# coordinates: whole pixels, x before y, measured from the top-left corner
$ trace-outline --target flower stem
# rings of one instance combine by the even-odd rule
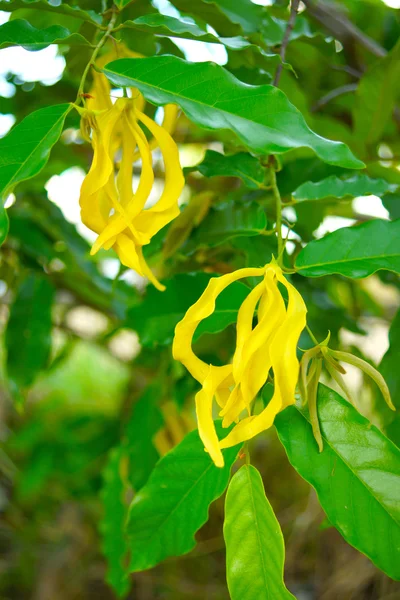
[[[282,234],[282,202],[278,186],[277,187],[276,174],[275,169],[273,164],[270,164],[269,168],[270,172],[270,176],[271,186],[275,200],[276,208],[276,228],[278,243],[278,255],[277,260],[279,265],[282,266],[283,243]]]
[[[115,24],[118,15],[117,10],[113,10],[111,18],[105,32],[96,46],[89,61],[84,70],[79,86],[76,99],[75,104],[80,104],[82,100],[82,93],[83,93],[87,75],[91,67],[94,63],[100,50],[106,41],[110,36]]]

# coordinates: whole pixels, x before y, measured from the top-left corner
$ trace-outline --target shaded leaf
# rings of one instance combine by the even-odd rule
[[[134,490],[138,491],[146,482],[150,474],[159,458],[159,454],[153,443],[153,437],[163,425],[163,419],[158,404],[160,397],[160,388],[155,384],[147,386],[138,401],[133,405],[131,416],[126,426],[123,443],[124,453],[129,459],[129,480]]]
[[[195,231],[185,248],[188,253],[201,246],[208,246],[213,247],[224,243],[229,239],[242,236],[249,237],[260,235],[266,229],[267,223],[264,209],[256,203],[245,205],[230,203],[210,210],[209,214]]]
[[[400,40],[385,57],[378,59],[368,71],[362,77],[356,92],[356,101],[353,113],[354,125],[354,136],[357,141],[369,145],[379,140],[383,133],[386,125],[392,115],[396,99],[400,91],[399,87],[400,71]]]
[[[381,198],[383,206],[388,210],[390,217],[394,220],[400,218],[400,193],[394,193],[392,194],[386,194]]]
[[[100,524],[100,529],[102,536],[102,549],[107,561],[107,567],[106,580],[119,597],[123,597],[129,590],[130,586],[126,571],[125,563],[127,556],[128,547],[124,529],[128,510],[124,497],[126,490],[122,474],[124,454],[122,447],[117,447],[110,452],[106,466],[103,473],[103,487],[101,492],[103,507],[103,518]]]
[[[210,129],[231,129],[249,149],[261,154],[274,153],[282,153],[297,147],[307,147],[312,149],[320,158],[328,163],[350,168],[364,167],[362,162],[355,158],[347,146],[340,142],[329,141],[313,133],[308,127],[301,114],[288,100],[283,92],[271,85],[251,86],[242,83],[223,68],[213,63],[193,63],[171,56],[156,56],[151,58],[137,59],[119,59],[108,64],[104,72],[113,83],[119,86],[137,87],[149,101],[159,105],[171,102],[179,105],[194,123]]]
[[[256,468],[250,465],[243,465],[233,477],[229,485],[226,497],[225,506],[224,537],[226,545],[227,579],[231,600],[252,600],[256,598],[262,600],[294,599],[293,595],[287,590],[283,581],[284,555],[284,542],[281,530],[273,510],[265,495],[262,479]]]
[[[312,241],[303,248],[296,259],[296,269],[301,275],[315,277],[335,273],[341,274],[353,278],[361,278],[370,275],[378,270],[383,269],[400,273],[400,220],[391,222],[376,219],[357,226],[340,229],[327,235],[322,239]]]
[[[197,301],[206,287],[212,275],[200,272],[192,274],[179,274],[165,282],[167,289],[161,295],[154,287],[148,288],[143,303],[129,310],[126,325],[137,332],[142,345],[152,347],[159,345],[167,345],[172,342],[175,326],[183,317],[189,307]],[[215,312],[200,324],[195,333],[196,340],[204,333],[217,333],[236,320],[238,310],[243,300],[248,293],[248,289],[242,282],[235,282],[221,293],[217,300]]]
[[[195,547],[194,534],[207,521],[209,505],[223,493],[228,483],[231,467],[238,453],[238,446],[231,448],[224,452],[225,465],[222,469],[216,467],[207,453],[197,431],[193,431],[186,436],[183,441],[160,460],[152,473],[148,482],[135,497],[130,508],[127,526],[131,553],[130,569],[134,572],[149,569],[169,557],[185,554]],[[217,424],[217,432],[222,432],[221,426]]]
[[[9,228],[9,221],[8,217],[7,212],[2,202],[0,202],[0,245],[3,244],[7,236]]]
[[[3,197],[9,193],[17,183],[33,177],[44,167],[49,157],[50,150],[60,137],[66,116],[71,109],[71,104],[61,104],[40,109],[32,113],[10,131],[5,137],[0,140],[0,196]]]
[[[278,415],[275,422],[279,437],[292,464],[302,477],[316,489],[319,500],[331,524],[337,528],[346,541],[365,554],[381,569],[395,580],[400,578],[400,450],[350,404],[335,392],[320,383],[318,395],[318,411],[324,445],[323,450],[320,454],[307,416],[295,407],[290,407]]]
[[[13,12],[20,9],[35,9],[39,11],[46,11],[65,15],[93,23],[101,24],[102,20],[101,16],[92,10],[84,11],[77,6],[60,3],[55,3],[51,4],[44,0],[16,0],[8,1],[2,0],[0,3],[0,11]]]
[[[76,33],[72,33],[64,27],[54,25],[45,29],[37,29],[31,25],[28,21],[21,19],[17,19],[5,23],[0,26],[0,48],[16,45],[18,45],[29,51],[34,51],[43,49],[47,47],[51,44],[65,43],[71,45],[90,45],[88,41],[81,35]]]
[[[318,200],[326,198],[341,198],[363,196],[372,194],[380,197],[387,192],[394,192],[398,186],[390,183],[383,179],[372,179],[364,174],[359,174],[347,179],[341,179],[335,176],[331,176],[321,181],[315,182],[307,182],[303,184],[292,193],[296,201],[314,200]]]
[[[265,170],[262,166],[257,158],[247,153],[240,153],[229,155],[224,155],[212,150],[207,150],[201,163],[192,167],[186,168],[185,172],[199,171],[203,176],[208,177],[222,176],[229,177],[237,177],[241,179],[249,189],[258,189],[263,187],[265,178]]]
[[[391,325],[389,333],[389,347],[380,364],[379,369],[389,388],[392,401],[396,408],[400,409],[400,372],[399,368],[400,346],[400,309],[395,316]]]
[[[22,389],[31,385],[42,369],[46,367],[49,358],[51,347],[51,333],[52,325],[51,312],[54,294],[54,289],[50,282],[42,277],[32,274],[25,279],[21,284],[11,308],[6,334],[7,362],[7,371],[9,379]]]

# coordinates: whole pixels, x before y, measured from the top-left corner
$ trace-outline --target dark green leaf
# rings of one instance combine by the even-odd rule
[[[273,510],[265,495],[262,479],[257,469],[250,465],[243,465],[233,477],[228,488],[225,505],[224,537],[226,545],[227,579],[231,600],[252,600],[256,598],[260,600],[287,600],[295,598],[286,588],[283,579],[284,557],[284,542],[280,527]]]
[[[171,102],[178,104],[192,121],[201,126],[211,129],[231,129],[249,149],[261,154],[274,153],[282,153],[294,148],[305,147],[311,148],[320,158],[328,163],[350,168],[359,168],[364,166],[343,143],[330,141],[318,136],[309,129],[301,114],[288,100],[283,92],[272,86],[250,86],[242,83],[223,68],[213,63],[191,63],[172,56],[156,56],[151,58],[137,59],[122,59],[109,63],[104,72],[114,84],[124,86],[137,87],[149,101],[159,105]]]
[[[392,114],[399,89],[400,67],[400,41],[385,57],[377,60],[373,66],[364,74],[360,81],[356,94],[356,102],[353,116],[354,122],[354,136],[356,141],[369,145],[379,140],[383,133],[386,125]]]
[[[138,491],[146,482],[150,474],[159,458],[159,454],[152,441],[154,436],[164,423],[158,404],[160,397],[160,388],[156,385],[149,385],[142,394],[138,401],[132,406],[132,414],[126,428],[123,444],[125,453],[129,459],[129,479],[134,490]]]
[[[201,163],[192,167],[185,169],[185,171],[198,171],[206,177],[224,176],[227,177],[237,177],[241,179],[249,189],[258,189],[263,187],[265,178],[265,170],[262,166],[257,158],[247,153],[240,153],[229,155],[224,155],[212,150],[207,150]]]
[[[217,468],[205,450],[196,430],[186,436],[182,442],[160,460],[150,477],[148,482],[135,497],[130,508],[127,529],[130,540],[131,560],[130,569],[134,572],[151,568],[171,556],[179,556],[188,552],[194,548],[195,544],[194,534],[207,521],[209,505],[223,493],[228,483],[231,467],[238,453],[238,446],[224,451],[225,467]],[[218,431],[222,430],[219,424]]]
[[[56,44],[63,43],[71,45],[89,45],[89,43],[82,35],[75,33],[71,34],[69,30],[64,27],[54,25],[45,29],[37,29],[31,25],[27,20],[17,19],[12,21],[7,22],[0,26],[0,48],[16,45],[22,46],[25,50],[34,51],[43,49],[52,44]]]
[[[321,505],[330,521],[350,544],[368,556],[377,566],[394,579],[400,579],[400,451],[373,425],[357,412],[355,408],[332,390],[320,384],[318,395],[318,411],[324,447],[320,454],[308,418],[294,406],[282,412],[275,421],[279,437],[284,446],[290,461],[300,475],[316,489]]]
[[[127,326],[139,333],[140,343],[144,346],[169,345],[172,341],[176,324],[181,320],[189,307],[196,302],[203,292],[212,275],[199,272],[194,274],[179,274],[165,282],[167,289],[162,294],[152,287],[148,289],[143,303],[132,308],[128,314]],[[203,333],[216,333],[223,330],[226,326],[235,321],[239,307],[248,292],[248,288],[240,282],[235,282],[217,298],[215,312],[208,319],[201,323],[196,331],[195,339],[199,338]]]
[[[359,174],[347,179],[341,179],[335,176],[331,176],[321,181],[315,182],[307,182],[303,184],[293,192],[293,196],[297,201],[314,200],[318,200],[326,198],[341,198],[363,196],[372,194],[380,197],[387,192],[394,192],[398,186],[390,183],[383,179],[372,179],[364,174]]]
[[[185,247],[185,251],[189,252],[203,245],[213,247],[224,243],[229,239],[241,236],[249,237],[261,235],[266,230],[267,222],[264,209],[255,203],[244,205],[229,203],[229,204],[212,209],[204,220],[191,237],[188,243]]]
[[[50,150],[60,137],[66,116],[71,109],[71,104],[61,104],[40,109],[32,113],[12,129],[9,134],[0,140],[0,197],[6,196],[18,182],[28,179],[39,173],[46,163],[49,157]]]
[[[100,526],[102,537],[102,547],[108,566],[106,580],[115,591],[119,597],[123,597],[128,591],[130,586],[126,571],[125,563],[127,556],[128,547],[124,529],[127,515],[127,506],[125,500],[126,487],[122,476],[124,453],[122,447],[111,450],[103,475],[104,482],[102,492],[103,509],[104,513]]]
[[[0,202],[0,245],[3,244],[7,236],[9,228],[9,221],[8,217],[7,212],[2,202]]]
[[[0,3],[0,11],[13,12],[20,9],[35,9],[39,11],[47,11],[60,14],[90,22],[91,23],[95,22],[101,24],[102,20],[101,16],[92,10],[85,11],[76,6],[60,3],[59,4],[55,3],[51,4],[44,0],[16,0],[8,1],[2,0]]]
[[[383,358],[380,365],[379,370],[383,376],[389,388],[392,400],[396,408],[400,409],[400,371],[399,367],[400,347],[400,309],[394,318],[389,331],[389,348]]]
[[[7,370],[8,376],[18,387],[23,388],[30,386],[41,370],[47,365],[51,347],[51,330],[52,326],[51,311],[53,302],[54,288],[47,279],[32,274],[23,281],[12,306],[6,332],[7,362]]]
[[[389,211],[390,217],[394,220],[400,218],[400,193],[395,193],[393,194],[386,194],[381,198],[383,206]]]
[[[296,260],[296,269],[301,275],[315,277],[335,273],[341,274],[353,278],[361,278],[370,275],[378,270],[383,269],[400,273],[400,220],[391,222],[377,219],[352,227],[340,229],[319,240],[312,241],[303,248]]]

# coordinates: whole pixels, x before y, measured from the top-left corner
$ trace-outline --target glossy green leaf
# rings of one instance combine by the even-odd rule
[[[151,347],[159,345],[169,345],[172,341],[176,324],[181,320],[190,306],[196,302],[203,292],[212,275],[199,272],[194,274],[179,274],[164,282],[167,288],[162,294],[152,287],[148,289],[143,303],[134,307],[129,311],[126,325],[137,332],[142,345]],[[217,298],[215,313],[200,324],[196,331],[195,339],[199,338],[203,333],[217,333],[236,320],[238,309],[248,292],[248,288],[240,282],[235,282]]]
[[[348,198],[373,194],[380,197],[384,194],[390,192],[394,192],[398,186],[390,183],[383,179],[372,179],[364,174],[359,174],[347,179],[341,179],[335,176],[331,176],[321,181],[315,182],[307,182],[303,184],[293,192],[293,196],[296,201],[317,200],[328,198]]]
[[[157,56],[143,59],[121,59],[109,63],[104,72],[115,85],[137,87],[149,101],[159,105],[171,102],[180,106],[191,120],[201,126],[211,129],[231,129],[247,147],[257,153],[282,153],[294,148],[303,147],[311,148],[320,158],[328,163],[350,168],[357,168],[365,166],[351,152],[345,144],[327,140],[317,135],[309,129],[300,112],[291,104],[282,91],[270,85],[258,86],[250,86],[242,83],[227,71],[214,63],[191,63],[173,56]]]
[[[265,178],[265,170],[262,166],[257,158],[248,153],[240,153],[229,155],[224,155],[212,150],[207,150],[201,163],[192,167],[185,169],[185,172],[198,171],[206,177],[224,176],[227,177],[239,177],[249,189],[258,189],[263,187]]]
[[[185,554],[195,547],[194,535],[206,521],[210,504],[224,492],[229,479],[231,467],[239,451],[237,446],[224,451],[225,467],[221,468],[216,467],[206,452],[196,430],[186,436],[183,441],[160,460],[152,473],[148,482],[135,497],[130,508],[127,526],[131,555],[130,569],[134,572],[149,569],[169,557]],[[223,431],[219,424],[218,431]]]
[[[159,458],[159,454],[153,443],[153,437],[162,426],[164,422],[159,407],[159,401],[161,392],[157,384],[153,384],[146,387],[141,396],[134,404],[132,408],[132,414],[126,426],[123,442],[124,453],[129,458],[129,470],[128,477],[133,488],[137,491],[145,484]]]
[[[320,384],[318,394],[318,411],[324,446],[322,454],[318,450],[308,418],[295,407],[291,407],[279,414],[275,421],[279,437],[292,464],[302,477],[316,489],[319,500],[331,524],[337,528],[346,541],[365,554],[381,569],[394,579],[400,579],[400,450],[350,404],[330,388]]]
[[[60,137],[66,116],[71,109],[71,104],[61,104],[40,109],[32,113],[10,131],[5,137],[0,140],[0,198],[10,193],[16,184],[32,177],[41,171],[47,162],[51,149]]]
[[[3,244],[7,236],[9,228],[9,221],[8,217],[7,212],[2,202],[0,202],[0,245]]]
[[[54,288],[48,279],[32,274],[23,281],[12,304],[6,332],[7,364],[8,378],[20,388],[25,388],[31,385],[42,369],[46,367],[49,358],[51,347],[51,333],[52,325],[51,312],[54,294]]]
[[[354,136],[356,141],[369,145],[377,141],[382,135],[386,125],[392,115],[399,89],[398,84],[400,76],[400,40],[386,56],[377,60],[361,79],[355,95],[356,99],[353,115],[354,123]]]
[[[229,239],[241,236],[249,237],[261,235],[266,230],[267,222],[264,209],[255,203],[244,205],[229,203],[212,209],[202,223],[195,231],[185,248],[186,252],[190,252],[201,246],[209,246],[213,247],[224,243]]]
[[[294,596],[287,590],[283,580],[284,556],[284,542],[279,523],[269,502],[265,495],[262,479],[256,468],[250,465],[243,465],[233,477],[228,488],[225,505],[224,537],[226,545],[227,579],[231,600],[252,600],[256,598],[260,600],[293,600]]]
[[[299,254],[296,261],[296,269],[302,276],[316,277],[336,273],[353,278],[361,278],[370,275],[378,270],[383,269],[400,273],[400,220],[391,222],[377,219],[352,227],[340,229],[318,240],[313,241],[306,245]]]
[[[246,32],[255,31],[255,20],[259,14],[260,8],[251,3],[250,0],[244,0],[240,4],[234,0],[219,0],[216,2],[213,0],[197,0],[195,3],[190,0],[172,0],[172,4],[181,12],[201,19],[213,27],[220,35],[229,36],[235,35],[243,31],[242,24],[246,27]],[[247,8],[248,14],[246,18],[245,12]]]
[[[64,27],[54,25],[45,29],[37,29],[31,25],[28,21],[21,19],[17,19],[5,23],[0,26],[0,48],[16,45],[18,45],[29,51],[34,51],[43,49],[47,47],[51,44],[56,44],[63,43],[71,45],[90,45],[88,41],[81,35],[76,33],[71,34],[69,30]]]
[[[44,0],[11,0],[13,1],[0,0],[0,11],[13,12],[22,9],[34,9],[38,11],[46,11],[58,14],[65,15],[93,23],[93,22],[101,24],[102,18],[100,14],[98,14],[92,10],[85,11],[76,6],[65,3],[50,3]]]
[[[125,499],[126,487],[122,476],[124,453],[122,447],[117,447],[110,452],[106,466],[103,473],[103,486],[101,494],[103,507],[103,516],[100,526],[102,537],[102,549],[107,561],[107,567],[106,580],[120,598],[126,595],[130,587],[125,564],[127,557],[128,546],[125,534],[125,525],[128,509]]]

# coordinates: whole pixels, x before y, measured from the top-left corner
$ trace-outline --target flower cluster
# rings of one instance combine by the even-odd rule
[[[80,202],[82,222],[90,229],[97,233],[98,237],[91,250],[92,255],[102,248],[115,250],[123,264],[146,277],[160,290],[165,289],[157,280],[145,261],[142,248],[151,241],[152,237],[179,214],[178,200],[184,185],[184,180],[177,147],[169,132],[176,117],[176,108],[166,110],[162,127],[143,113],[144,99],[138,91],[133,89],[131,98],[118,98],[113,105],[110,96],[110,86],[104,75],[94,72],[94,83],[86,109],[82,110],[81,129],[85,139],[90,139],[94,152],[91,168],[81,187]],[[157,202],[148,208],[150,194],[153,190],[154,176],[151,150],[159,145],[165,169],[165,180],[163,192]],[[141,159],[141,173],[137,188],[133,191],[133,164]],[[153,137],[149,142],[143,130],[143,124]]]
[[[296,352],[298,339],[306,323],[306,307],[300,294],[285,278],[279,266],[273,262],[262,268],[244,268],[218,278],[212,278],[199,300],[191,307],[176,328],[173,349],[174,358],[183,363],[194,378],[201,382],[202,388],[196,395],[196,410],[200,437],[216,466],[222,467],[224,462],[221,450],[249,439],[271,426],[276,415],[287,406],[294,404],[299,368]],[[192,338],[199,323],[214,312],[216,298],[228,285],[240,279],[255,276],[264,278],[248,295],[239,309],[237,321],[237,341],[232,363],[222,366],[208,365],[195,355],[192,349]],[[251,416],[251,405],[267,379],[272,368],[274,377],[274,394],[268,405],[260,414]],[[222,441],[218,440],[213,419],[213,402],[215,396],[225,428],[237,423]],[[277,284],[283,284],[288,294],[287,307]],[[257,311],[257,325],[252,325]],[[249,416],[240,418],[245,410]]]

